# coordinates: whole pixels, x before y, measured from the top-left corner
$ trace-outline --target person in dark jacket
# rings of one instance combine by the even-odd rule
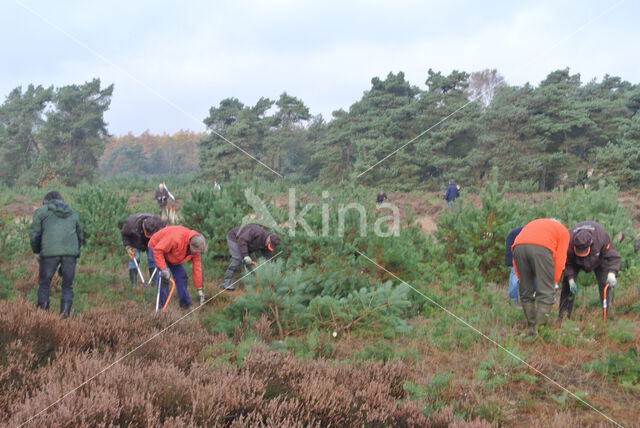
[[[565,315],[570,318],[572,311],[575,296],[578,290],[576,282],[579,271],[594,272],[598,284],[601,302],[602,302],[605,285],[609,284],[607,295],[607,312],[612,315],[613,288],[617,285],[617,274],[620,268],[621,257],[612,244],[608,235],[599,223],[586,221],[575,224],[570,231],[570,243],[568,248],[564,279],[561,292],[558,319],[560,323]]]
[[[156,267],[151,250],[147,249],[149,240],[153,234],[167,225],[165,221],[156,215],[148,213],[138,213],[130,216],[126,219],[121,229],[121,235],[123,244],[130,258],[129,267],[129,277],[132,288],[136,286],[138,273],[133,259],[135,258],[139,265],[141,252],[147,252],[148,270],[151,277]]]
[[[456,184],[451,180],[450,180],[446,190],[445,193],[445,199],[449,208],[451,208],[453,203],[455,200],[459,195],[460,186]]]
[[[516,238],[523,228],[524,227],[520,226],[510,231],[506,239],[505,246],[505,266],[511,267],[509,282],[508,293],[509,302],[512,304],[517,304],[519,301],[519,291],[518,293],[519,282],[518,278],[515,273],[513,266],[513,258],[512,247]]]
[[[384,203],[388,198],[385,192],[381,191],[377,194],[376,199],[377,206],[378,205],[380,205]]]
[[[256,263],[251,259],[250,254],[259,251],[268,259],[272,258],[275,249],[280,243],[280,239],[277,234],[270,232],[255,224],[249,224],[243,226],[237,227],[230,230],[227,235],[227,242],[232,257],[232,261],[224,275],[224,281],[220,288],[231,291],[236,289],[231,283],[234,274],[240,267],[244,263],[246,267]]]
[[[82,243],[82,228],[77,213],[64,202],[60,193],[52,190],[45,195],[43,205],[34,212],[33,219],[29,229],[30,244],[39,261],[39,285],[37,301],[37,307],[48,311],[50,304],[50,283],[57,269],[62,277],[62,288],[60,312],[64,318],[69,318],[73,301],[73,293],[72,284],[74,279],[76,265]]]

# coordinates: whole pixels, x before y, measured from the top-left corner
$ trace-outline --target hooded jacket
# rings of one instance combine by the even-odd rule
[[[34,253],[40,253],[41,257],[64,256],[71,256],[78,257],[80,254],[80,248],[82,244],[82,228],[77,213],[61,200],[57,199],[53,199],[35,210],[29,230],[30,245]]]
[[[261,251],[264,257],[271,258],[272,252],[267,247],[266,240],[271,233],[259,226],[254,224],[250,224],[242,226],[236,227],[228,231],[227,238],[231,241],[237,243],[242,256],[245,257],[254,252]]]
[[[189,242],[192,237],[200,233],[182,226],[167,226],[154,234],[149,241],[148,248],[152,249],[154,260],[159,270],[163,270],[167,269],[167,262],[173,265],[178,265],[190,260],[192,265],[192,271],[194,284],[195,288],[201,288],[203,283],[202,273],[201,258],[201,254],[188,254]]]
[[[602,226],[595,222],[586,221],[578,223],[572,227],[570,233],[571,237],[567,253],[567,260],[565,270],[565,276],[570,279],[575,278],[577,271],[582,270],[589,272],[598,269],[616,273],[619,271],[621,258],[616,249],[612,246],[610,238]],[[580,257],[575,254],[574,247],[574,237],[579,230],[588,230],[591,234],[593,240],[589,254],[584,257]]]
[[[148,219],[152,219],[155,229],[150,231],[154,233],[158,230],[166,227],[166,221],[155,215],[147,213],[138,213],[130,216],[126,219],[121,229],[122,243],[123,241],[124,246],[129,246],[141,251],[146,251],[148,244],[150,238],[145,236],[142,223]]]

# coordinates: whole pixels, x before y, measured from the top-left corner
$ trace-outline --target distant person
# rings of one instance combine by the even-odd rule
[[[268,259],[272,258],[276,247],[280,244],[280,239],[277,234],[270,232],[255,224],[250,224],[242,226],[236,227],[230,230],[227,235],[227,241],[232,260],[224,275],[224,281],[220,288],[230,291],[236,290],[231,283],[234,274],[240,267],[243,264],[248,267],[255,263],[250,256],[250,254],[259,251]]]
[[[376,198],[376,202],[378,206],[382,205],[388,198],[385,192],[381,191],[377,194]]]
[[[153,234],[167,225],[166,221],[156,215],[147,213],[138,213],[130,216],[126,219],[121,229],[121,235],[123,244],[131,260],[129,262],[129,279],[132,287],[136,287],[138,278],[138,273],[133,259],[135,258],[139,265],[141,252],[147,252],[148,270],[151,278],[156,267],[153,257],[152,252],[148,247],[149,240]]]
[[[561,293],[558,319],[560,323],[565,315],[570,319],[573,308],[574,299],[578,289],[576,282],[578,274],[581,270],[587,272],[594,272],[599,288],[600,302],[603,302],[605,285],[610,284],[607,293],[607,311],[609,316],[613,315],[612,307],[613,289],[617,283],[617,274],[620,268],[621,257],[614,247],[608,235],[599,223],[586,221],[575,224],[571,229],[565,272]],[[625,237],[619,235],[619,242]]]
[[[510,271],[508,293],[509,304],[518,304],[519,300],[519,280],[515,273],[513,266],[513,258],[512,247],[516,238],[523,228],[522,225],[510,231],[506,239],[505,246],[505,266],[512,268]]]
[[[156,232],[149,241],[148,246],[152,251],[154,261],[163,279],[168,281],[172,274],[175,282],[181,308],[187,309],[191,307],[192,301],[187,289],[187,273],[183,265],[187,261],[191,261],[194,287],[198,290],[201,304],[204,300],[202,269],[202,254],[207,250],[207,244],[203,235],[196,231],[182,226],[167,226]],[[160,307],[163,307],[168,296],[168,290],[161,286],[160,297]]]
[[[218,192],[222,191],[221,190],[221,187],[219,183],[218,184],[217,180],[214,180],[214,190]]]
[[[163,183],[158,184],[158,188],[155,193],[155,199],[157,202],[160,209],[163,214],[166,214],[166,208],[168,204],[169,194],[168,190],[165,187]]]
[[[46,194],[43,201],[43,205],[35,210],[29,230],[30,244],[39,261],[39,285],[37,301],[37,307],[48,311],[50,304],[50,288],[51,280],[57,270],[62,277],[62,289],[60,311],[63,318],[69,318],[73,301],[73,291],[72,284],[74,279],[77,260],[80,255],[80,248],[82,244],[82,228],[77,213],[64,202],[60,192],[52,191]]]
[[[453,203],[457,198],[459,196],[460,186],[456,184],[453,180],[449,180],[449,183],[446,189],[444,197],[446,201],[449,208],[451,208],[452,207]]]
[[[544,218],[531,221],[521,231],[515,239],[512,249],[515,271],[520,281],[519,288],[519,295],[529,330],[529,334],[533,335],[537,334],[536,327],[547,324],[551,308],[554,303],[554,285],[560,281],[567,257],[570,236],[569,232],[558,220]]]

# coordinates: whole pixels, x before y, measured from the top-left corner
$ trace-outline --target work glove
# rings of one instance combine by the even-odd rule
[[[243,260],[245,266],[249,267],[253,264],[254,264],[253,260],[248,256],[245,256]]]
[[[615,287],[617,283],[617,279],[615,273],[613,272],[609,272],[607,278],[607,283],[608,283],[610,287]]]
[[[169,269],[163,269],[165,270],[161,270],[160,274],[163,279],[169,279],[171,274]]]
[[[205,301],[205,296],[202,288],[200,288],[199,290],[198,288],[198,293],[200,301],[200,305],[203,305]]]
[[[136,252],[134,248],[130,246],[126,246],[125,248],[130,258],[134,258]]]
[[[569,284],[570,292],[575,295],[576,293],[577,295],[578,289],[577,284],[573,278],[569,279]]]

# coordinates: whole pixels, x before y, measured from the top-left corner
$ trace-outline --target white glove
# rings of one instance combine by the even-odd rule
[[[569,280],[569,284],[570,292],[575,295],[576,293],[577,295],[578,288],[576,283],[574,279],[572,278],[570,279]]]
[[[200,288],[199,290],[198,288],[198,293],[201,305],[204,304],[205,300],[205,296],[202,288]]]
[[[248,267],[252,265],[253,264],[253,260],[248,256],[245,256],[243,260],[244,264]]]
[[[613,272],[609,272],[607,278],[607,283],[608,283],[610,287],[615,287],[617,283],[617,279],[615,273]]]
[[[170,277],[170,270],[168,269],[163,269],[165,270],[161,270],[160,274],[162,278],[167,279],[171,278]]]

